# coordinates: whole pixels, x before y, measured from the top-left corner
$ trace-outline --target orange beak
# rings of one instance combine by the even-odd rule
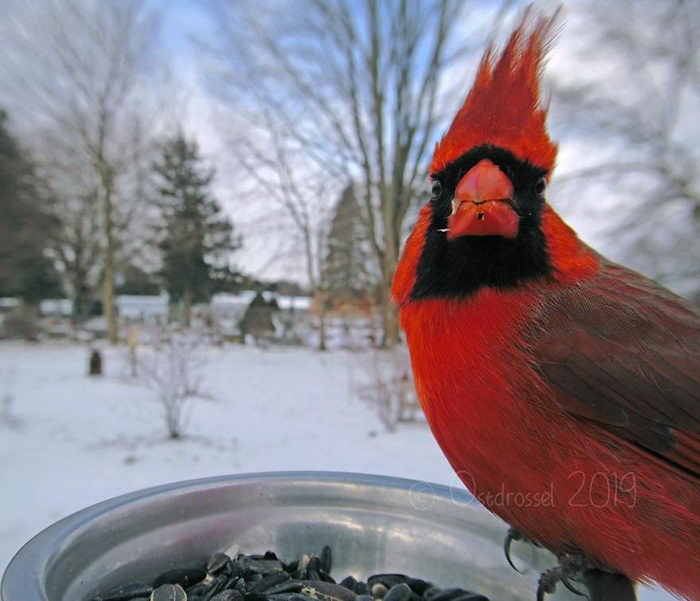
[[[519,226],[519,217],[513,207],[513,184],[497,165],[487,159],[483,159],[473,167],[460,180],[455,191],[455,196],[452,202],[453,210],[448,220],[447,238],[452,239],[463,236],[488,236],[493,235],[511,238],[517,237]]]

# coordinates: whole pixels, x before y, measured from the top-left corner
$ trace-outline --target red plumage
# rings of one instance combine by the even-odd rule
[[[549,266],[545,276],[516,278],[516,285],[485,285],[468,293],[415,293],[428,252],[444,248],[431,260],[438,266],[475,247],[473,239],[457,247],[440,237],[440,205],[431,201],[422,210],[407,242],[394,278],[393,293],[410,350],[417,392],[431,429],[453,468],[482,503],[516,528],[556,553],[580,552],[636,580],[654,580],[686,598],[700,600],[700,318],[688,303],[641,275],[614,264],[585,245],[545,202],[536,226],[543,235]],[[435,176],[474,147],[489,145],[507,149],[520,160],[552,173],[556,151],[545,130],[545,111],[539,105],[539,70],[552,21],[532,21],[528,14],[496,60],[490,49],[483,59],[473,89],[436,151],[430,171]],[[483,240],[489,248],[505,252],[510,241]]]

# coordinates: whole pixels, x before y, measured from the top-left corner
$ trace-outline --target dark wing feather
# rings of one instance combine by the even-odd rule
[[[551,295],[537,312],[533,329],[528,341],[537,361],[540,373],[552,389],[558,402],[568,411],[578,416],[599,422],[610,431],[700,478],[700,317],[686,301],[641,275],[602,259],[601,273],[594,279]]]

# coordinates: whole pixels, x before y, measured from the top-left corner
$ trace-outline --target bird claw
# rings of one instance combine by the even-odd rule
[[[562,553],[557,556],[559,565],[544,571],[539,577],[536,597],[536,601],[544,601],[546,596],[556,592],[556,586],[560,583],[572,593],[592,601],[592,597],[574,586],[573,582],[583,582],[588,585],[587,577],[594,571],[611,575],[616,572],[612,569],[583,555],[575,553]],[[542,547],[538,542],[527,537],[511,526],[504,541],[504,554],[510,566],[516,571],[522,574],[524,572],[517,568],[511,558],[511,548],[513,541],[521,541],[528,542],[537,547]],[[594,599],[598,599],[597,595],[593,595]]]
[[[504,553],[507,561],[513,570],[523,575],[525,572],[516,567],[512,560],[510,555],[511,545],[513,541],[522,541],[527,542],[537,547],[541,547],[541,545],[535,541],[527,537],[513,527],[509,527],[504,543]]]
[[[556,589],[556,583],[561,580],[560,570],[559,566],[545,571],[540,575],[536,596],[536,601],[544,601],[545,595],[554,593]]]
[[[517,568],[513,562],[510,556],[510,548],[513,541],[519,541],[523,539],[523,535],[513,527],[509,527],[504,543],[504,553],[507,561],[513,570],[519,573],[524,573],[519,569]]]
[[[558,556],[559,565],[553,568],[547,570],[541,574],[538,582],[537,597],[537,601],[544,601],[545,595],[555,593],[557,583],[563,584],[568,590],[577,595],[591,599],[586,593],[582,592],[574,587],[571,580],[578,580],[588,570],[600,568],[600,565],[579,554],[562,554]]]

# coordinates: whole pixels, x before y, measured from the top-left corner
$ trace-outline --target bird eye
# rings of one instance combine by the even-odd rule
[[[442,194],[442,185],[440,181],[438,180],[434,180],[432,184],[431,195],[431,199],[434,200],[438,200]]]
[[[546,181],[544,177],[540,178],[539,178],[535,184],[535,192],[539,195],[543,194],[544,191],[546,186]]]

